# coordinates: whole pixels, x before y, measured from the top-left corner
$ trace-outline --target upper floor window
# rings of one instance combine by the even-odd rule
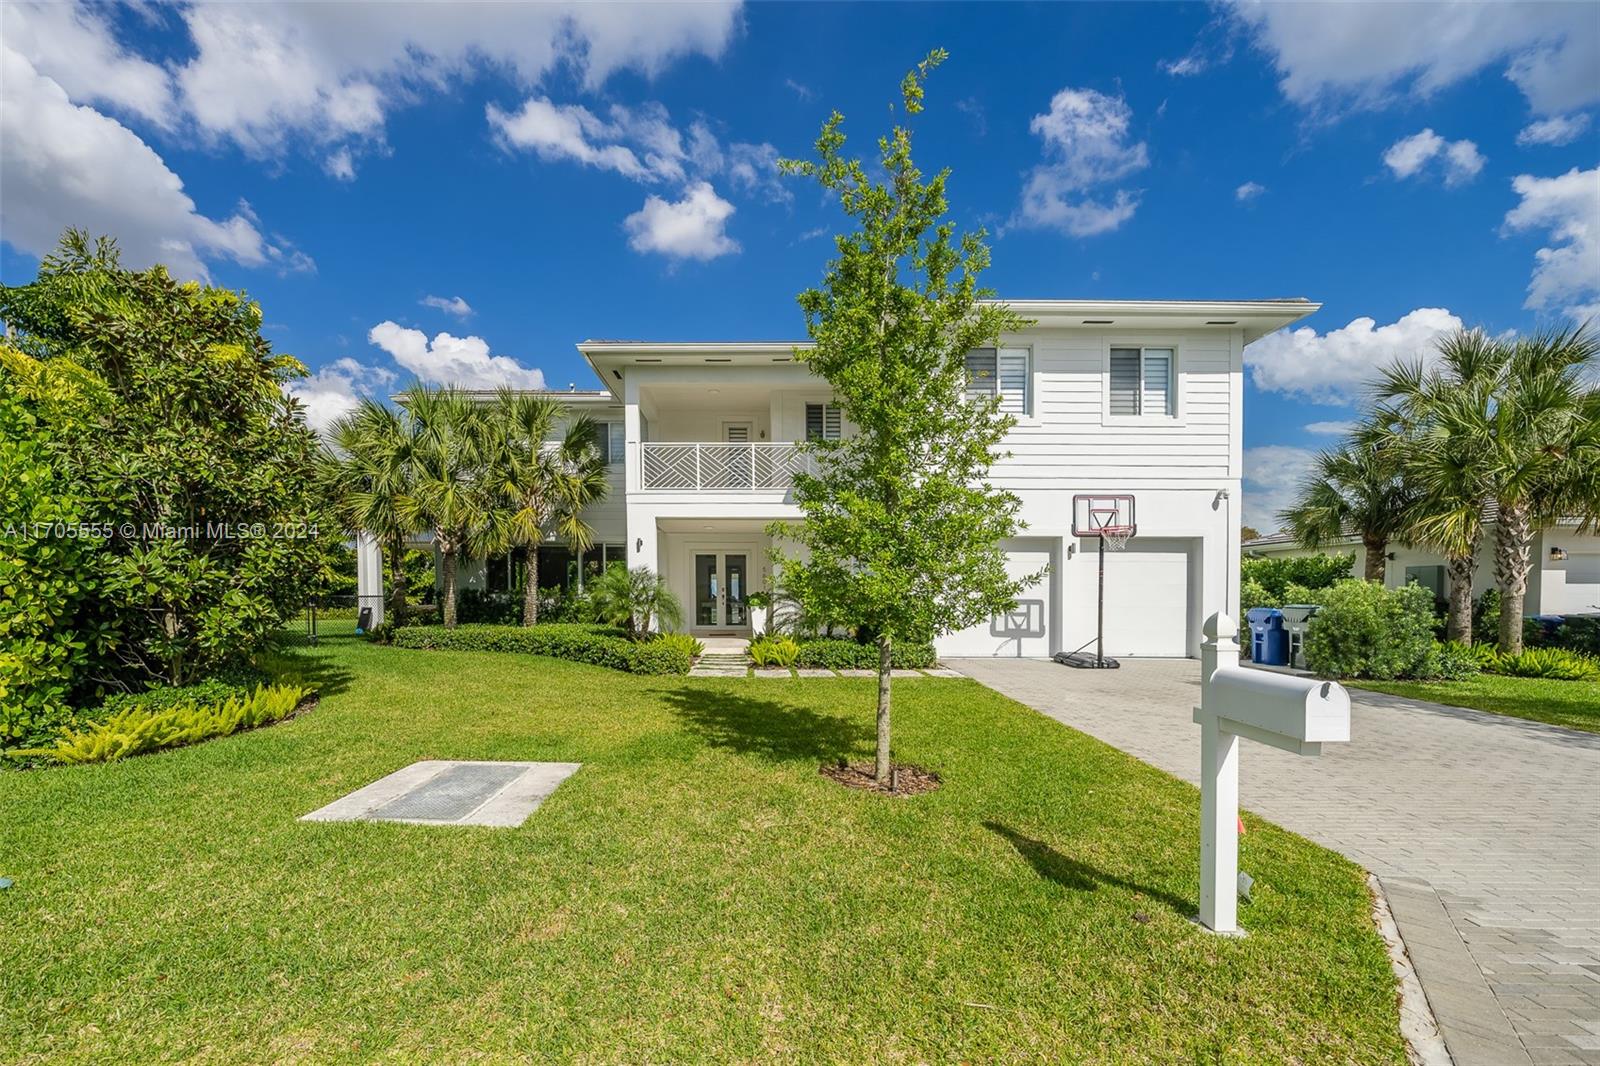
[[[1118,348],[1110,350],[1109,383],[1109,414],[1116,416],[1161,416],[1172,417],[1176,415],[1176,394],[1174,376],[1174,351],[1170,348]]]
[[[807,403],[805,407],[806,419],[805,435],[807,440],[839,440],[842,434],[842,424],[840,408],[832,404],[822,403]]]
[[[619,421],[599,421],[594,424],[595,444],[603,462],[609,464],[620,464],[624,463],[625,445],[625,430],[624,423]]]
[[[970,398],[998,396],[1000,411],[1023,416],[1031,411],[1031,352],[1024,348],[983,348],[968,352],[965,358],[967,375],[966,395]]]

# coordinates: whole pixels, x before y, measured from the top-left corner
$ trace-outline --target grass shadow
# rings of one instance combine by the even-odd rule
[[[1113,886],[1135,892],[1163,904],[1185,918],[1192,917],[1198,910],[1197,902],[1123,877],[1107,873],[1093,866],[1065,855],[1050,845],[1021,833],[1009,826],[994,820],[984,820],[983,826],[1009,842],[1040,876],[1074,891],[1093,892],[1103,885]]]
[[[818,713],[806,707],[743,696],[699,686],[687,686],[661,692],[661,699],[690,732],[714,747],[777,761],[817,760],[828,761],[851,755],[868,738],[863,724],[851,719]]]
[[[272,676],[298,677],[302,683],[317,689],[319,695],[324,697],[346,691],[355,674],[334,656],[315,653],[316,649],[303,643],[293,644],[274,642],[261,653],[259,663]],[[351,634],[321,639],[318,646],[337,645],[366,639]]]

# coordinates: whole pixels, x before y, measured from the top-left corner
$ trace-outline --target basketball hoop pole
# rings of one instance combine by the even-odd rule
[[[1097,537],[1098,551],[1098,582],[1097,605],[1097,664],[1099,668],[1104,668],[1103,639],[1104,601],[1104,584],[1105,536]]]

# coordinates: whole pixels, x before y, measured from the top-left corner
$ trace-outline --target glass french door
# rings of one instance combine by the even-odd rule
[[[694,554],[694,609],[693,624],[700,628],[745,628],[750,623],[746,598],[749,592],[747,554],[706,552]]]

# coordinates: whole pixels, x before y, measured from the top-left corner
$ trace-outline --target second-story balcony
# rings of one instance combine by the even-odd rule
[[[796,443],[753,443],[643,442],[640,446],[640,489],[648,491],[768,491],[789,489],[795,474],[813,471],[813,459]]]

